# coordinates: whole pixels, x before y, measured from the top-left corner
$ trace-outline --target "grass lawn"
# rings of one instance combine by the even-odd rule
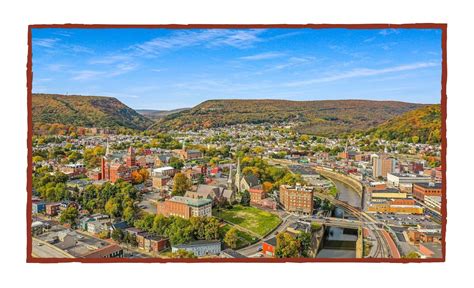
[[[271,213],[254,207],[250,207],[238,205],[234,205],[232,209],[221,209],[220,211],[214,210],[213,213],[215,217],[223,219],[228,222],[238,225],[251,231],[261,236],[268,234],[272,230],[281,223],[281,219],[278,216]]]
[[[240,230],[236,227],[237,231],[238,240],[236,249],[239,249],[255,243],[258,241],[258,238],[251,235],[245,232]],[[221,236],[221,239],[224,239],[225,235],[226,234],[228,230],[230,230],[232,226],[229,224],[225,224],[219,228],[219,232]]]

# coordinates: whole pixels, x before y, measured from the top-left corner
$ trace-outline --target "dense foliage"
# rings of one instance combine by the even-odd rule
[[[412,143],[425,143],[436,144],[441,142],[441,114],[440,105],[430,105],[406,113],[389,120],[371,131],[373,136],[376,138],[380,138],[388,140],[397,140]]]
[[[393,117],[417,108],[419,104],[388,101],[351,100],[301,101],[272,100],[208,100],[191,109],[168,115],[158,121],[157,127],[163,129],[171,128],[176,129],[197,129],[238,124],[250,124],[296,122],[300,123],[297,130],[302,133],[310,134],[333,135],[338,133],[359,130],[364,130],[382,123]]]
[[[220,223],[215,217],[192,217],[189,219],[185,219],[178,217],[170,216],[172,217],[167,217],[160,215],[145,214],[142,218],[134,222],[134,226],[145,231],[169,237],[171,244],[175,245],[178,244],[187,243],[194,240],[215,240],[219,239],[219,229]]]
[[[153,124],[153,121],[147,118],[128,107],[115,98],[109,97],[60,95],[52,94],[33,94],[32,99],[33,100],[32,107],[33,123],[37,126],[44,123],[51,124],[55,123],[63,125],[69,125],[83,127],[90,127],[113,128],[123,127],[131,129],[143,130]]]

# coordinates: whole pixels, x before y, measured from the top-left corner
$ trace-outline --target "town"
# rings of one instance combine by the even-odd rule
[[[442,188],[441,145],[426,144],[414,138],[407,141],[375,139],[363,134],[346,135],[339,137],[323,137],[296,132],[295,123],[290,121],[281,123],[241,124],[186,130],[171,129],[165,132],[148,131],[133,133],[118,133],[112,129],[75,127],[55,134],[34,134],[33,139],[33,178],[31,214],[32,256],[40,258],[152,258],[168,259],[257,258],[261,259],[276,258],[442,258]]]

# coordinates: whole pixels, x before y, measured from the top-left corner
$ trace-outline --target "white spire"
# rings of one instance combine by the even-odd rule
[[[183,139],[182,146],[182,150],[185,151],[185,145],[186,139]]]
[[[229,175],[227,183],[230,184],[232,184],[233,180],[232,182],[232,165],[231,163],[229,171]]]
[[[106,149],[105,156],[106,156],[110,155],[109,142],[107,137],[106,142]]]

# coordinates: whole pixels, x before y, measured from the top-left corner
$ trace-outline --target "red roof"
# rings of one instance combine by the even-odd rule
[[[119,246],[114,244],[111,245],[107,246],[97,250],[91,252],[83,256],[83,258],[103,258],[114,253],[119,251],[123,249]]]

